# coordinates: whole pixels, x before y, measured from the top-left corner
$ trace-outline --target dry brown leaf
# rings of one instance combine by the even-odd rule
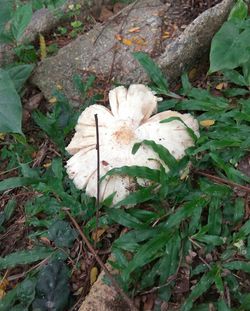
[[[99,242],[102,235],[106,232],[107,228],[107,227],[105,228],[98,228],[92,232],[92,239],[97,242]]]
[[[116,34],[115,37],[116,40],[121,41],[123,38],[124,37],[120,34]]]

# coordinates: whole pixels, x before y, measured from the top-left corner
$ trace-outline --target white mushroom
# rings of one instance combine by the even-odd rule
[[[109,98],[111,111],[104,107],[99,105],[93,105],[89,107],[80,115],[76,128],[76,132],[70,143],[66,149],[72,156],[68,161],[66,167],[68,174],[78,189],[82,189],[86,188],[86,193],[91,196],[97,197],[97,165],[96,136],[95,113],[98,116],[100,160],[100,173],[103,177],[110,169],[125,166],[145,166],[154,169],[159,169],[161,161],[156,153],[149,147],[144,145],[133,155],[131,151],[135,143],[145,140],[153,140],[155,143],[163,145],[177,159],[182,158],[185,153],[185,149],[193,145],[193,141],[183,123],[177,120],[167,123],[160,123],[160,121],[171,117],[177,117],[183,120],[186,125],[190,128],[198,135],[198,122],[189,114],[183,114],[173,111],[166,111],[150,117],[156,109],[158,99],[147,86],[139,84],[134,84],[127,89],[122,86],[117,87],[109,92]],[[127,176],[113,175],[115,176],[107,176],[102,182],[100,188],[100,199],[103,200],[115,192],[113,202],[114,204],[123,199],[130,193],[132,184],[134,180]]]

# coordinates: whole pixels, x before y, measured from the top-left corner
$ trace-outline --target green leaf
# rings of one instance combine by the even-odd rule
[[[249,262],[237,261],[233,261],[231,262],[225,263],[223,264],[223,268],[230,270],[241,270],[247,273],[250,273],[250,264]]]
[[[231,310],[226,303],[225,300],[220,300],[218,303],[218,311],[231,311]]]
[[[126,206],[138,204],[148,201],[151,199],[153,199],[155,197],[155,193],[153,191],[155,187],[146,187],[148,188],[143,188],[130,194],[125,198],[114,205],[113,208],[117,208],[121,206]]]
[[[235,19],[244,20],[248,15],[248,7],[244,0],[238,0],[237,2],[232,9],[229,15],[228,20],[231,20]]]
[[[51,256],[54,251],[55,250],[45,247],[36,247],[30,250],[19,251],[12,253],[8,255],[3,258],[0,258],[0,269],[5,269],[12,268],[18,265],[27,264],[29,264],[46,258],[50,256]]]
[[[32,5],[31,3],[27,3],[29,4],[22,5],[18,8],[17,9],[14,14],[11,23],[11,31],[16,41],[18,41],[22,36],[23,35],[26,28],[30,22],[32,17]]]
[[[149,140],[143,140],[142,142],[134,144],[132,151],[132,154],[135,154],[142,144],[144,144],[151,147],[153,150],[153,151],[157,153],[159,157],[168,167],[170,169],[176,168],[178,162],[177,161],[171,154],[168,149],[167,149],[163,146],[159,144],[157,144],[153,141]]]
[[[21,103],[20,98],[16,91],[15,87],[8,73],[4,70],[0,68],[0,99],[1,97],[0,104],[0,132],[9,133],[9,132],[23,134],[21,129],[22,111]]]
[[[112,169],[106,174],[101,178],[101,182],[106,176],[119,175],[125,175],[138,178],[143,178],[151,180],[156,181],[156,182],[160,180],[160,171],[158,170],[151,169],[147,167],[133,166],[125,166],[118,168],[114,168]]]
[[[166,227],[166,229],[170,229],[177,226],[184,220],[190,217],[194,214],[196,213],[196,209],[198,209],[198,210],[203,207],[207,204],[206,200],[203,198],[196,198],[191,201],[187,203],[186,203],[181,207],[179,207],[175,213],[170,216],[169,217],[166,222],[164,226],[164,231]]]
[[[26,64],[24,65],[16,65],[8,69],[7,71],[14,84],[16,89],[18,93],[20,92],[23,86],[26,81],[30,76],[34,67],[34,65]]]
[[[242,75],[236,70],[230,69],[232,70],[223,70],[223,74],[225,78],[237,85],[243,86],[247,86],[247,84],[246,80],[243,75]]]
[[[250,29],[248,28],[241,32],[239,28],[233,22],[229,21],[224,23],[220,30],[217,32],[212,41],[210,53],[210,65],[209,72],[210,74],[219,70],[232,69],[236,68],[242,64],[249,60],[250,56],[249,52],[250,44],[249,38],[250,34]]]
[[[4,213],[5,221],[8,221],[11,217],[16,207],[17,203],[18,202],[14,199],[10,199],[6,205],[4,209]]]
[[[132,54],[136,60],[138,60],[141,65],[145,70],[147,73],[149,77],[155,84],[163,93],[168,93],[169,89],[169,86],[167,81],[160,69],[148,55],[144,52],[134,52]]]
[[[136,269],[145,265],[150,262],[154,259],[160,256],[160,252],[170,239],[172,235],[168,230],[164,230],[164,231],[160,233],[154,237],[142,246],[137,252],[133,258],[129,263],[127,267],[123,272],[124,280],[128,280],[131,273]]]
[[[52,241],[54,242],[57,247],[66,247],[68,248],[72,246],[74,241],[77,237],[77,234],[75,230],[71,228],[71,226],[65,221],[60,220],[56,220],[48,229],[48,238]]]
[[[24,186],[28,186],[30,185],[39,183],[42,180],[40,179],[35,178],[19,177],[11,177],[9,178],[4,180],[0,182],[0,192],[2,192],[9,189],[12,189]]]
[[[177,117],[171,117],[160,121],[160,123],[167,123],[177,120],[175,121],[180,121],[186,128],[188,133],[195,143],[196,139],[197,141],[197,137],[196,135],[192,129],[186,125],[186,124],[181,118]]]
[[[209,204],[208,227],[208,233],[212,235],[220,235],[221,231],[222,219],[221,202],[220,198],[215,197],[214,196]]]
[[[10,20],[12,12],[13,12],[13,8],[14,0],[7,0],[9,1],[4,0],[0,0],[0,9],[1,7],[0,14],[0,33],[2,33],[7,22]]]
[[[147,225],[144,224],[136,218],[132,216],[128,213],[121,209],[117,210],[118,209],[110,209],[110,207],[107,211],[108,214],[111,219],[120,224],[126,227],[138,229],[143,229],[147,228]]]
[[[215,265],[210,271],[202,276],[200,280],[192,290],[191,294],[189,296],[186,300],[181,308],[181,311],[187,311],[192,310],[193,302],[197,299],[210,288],[210,287],[214,282],[214,277],[216,276],[218,268]]]
[[[62,311],[67,309],[69,298],[70,291],[68,281],[69,283],[69,271],[65,263],[58,261],[54,260],[48,264],[40,271],[37,282],[36,289],[36,297],[32,305],[33,309],[31,310],[52,311]]]

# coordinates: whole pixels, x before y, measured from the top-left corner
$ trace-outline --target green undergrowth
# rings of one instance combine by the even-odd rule
[[[242,160],[249,156],[250,140],[250,100],[249,95],[250,67],[249,40],[245,39],[250,33],[250,20],[247,16],[247,7],[243,0],[238,0],[228,19],[213,39],[211,47],[209,74],[213,74],[211,81],[219,80],[225,87],[214,92],[214,87],[201,88],[193,87],[185,73],[182,77],[182,88],[176,93],[170,91],[168,81],[151,59],[141,51],[133,54],[147,72],[152,81],[151,88],[165,99],[159,104],[158,111],[173,110],[192,113],[200,123],[200,136],[196,137],[192,130],[187,127],[187,131],[194,141],[194,146],[188,149],[184,158],[178,161],[162,146],[146,139],[131,150],[135,154],[142,144],[150,147],[170,169],[167,174],[163,168],[154,171],[144,167],[123,167],[112,170],[108,174],[124,174],[133,177],[143,177],[152,181],[151,187],[139,189],[111,208],[107,202],[101,209],[98,221],[98,228],[110,228],[118,224],[126,229],[122,235],[113,242],[112,251],[115,260],[110,264],[120,272],[117,278],[121,287],[133,297],[144,293],[153,292],[159,300],[179,305],[181,311],[196,310],[241,311],[250,310],[250,289],[248,280],[250,272],[250,222],[247,206],[249,189],[250,177],[238,167]],[[92,243],[94,243],[92,234],[96,227],[96,212],[95,201],[83,192],[76,189],[65,173],[64,162],[68,155],[63,151],[69,135],[72,131],[80,112],[73,111],[62,94],[57,94],[58,101],[53,110],[47,114],[37,111],[33,114],[33,120],[40,128],[39,134],[41,138],[48,137],[58,148],[60,156],[53,158],[49,166],[32,167],[32,154],[37,146],[12,139],[2,147],[0,158],[8,162],[6,172],[16,168],[19,173],[0,182],[0,192],[13,194],[0,215],[0,232],[5,232],[17,208],[16,187],[34,191],[34,196],[25,202],[24,209],[28,238],[33,247],[11,253],[0,259],[0,268],[3,276],[5,272],[17,266],[28,265],[34,268],[28,269],[24,279],[0,300],[0,310],[47,310],[48,303],[53,303],[54,310],[67,310],[73,301],[69,288],[69,280],[73,267],[68,264],[71,250],[78,237],[77,231],[71,226],[64,209],[68,207]],[[84,84],[76,76],[75,83],[84,100],[84,108],[96,102],[99,97],[87,99],[86,95],[93,82],[92,76]],[[48,245],[43,243],[41,238],[46,238],[52,242]],[[97,247],[103,249],[103,240],[97,242]],[[34,265],[46,259],[48,264]],[[171,122],[177,118],[169,118],[163,122]],[[128,205],[135,205],[129,209],[121,208]]]

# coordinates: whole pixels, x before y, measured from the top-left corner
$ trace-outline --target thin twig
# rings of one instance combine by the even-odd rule
[[[96,142],[97,160],[97,188],[96,205],[96,232],[97,234],[98,224],[99,215],[100,197],[100,152],[99,135],[99,130],[98,119],[98,115],[96,114],[94,115],[95,119],[96,135]],[[96,239],[94,239],[94,248],[96,248]]]
[[[125,292],[121,289],[119,285],[100,258],[95,250],[85,235],[76,221],[73,217],[69,212],[68,209],[64,208],[63,210],[65,211],[73,224],[78,231],[81,237],[87,246],[89,250],[93,255],[98,263],[104,271],[110,280],[115,289],[122,297],[127,304],[128,304],[132,311],[138,311],[133,302]]]
[[[223,178],[206,173],[198,170],[196,170],[195,173],[197,174],[208,178],[219,183],[225,184],[230,186],[233,187],[240,189],[249,193],[250,193],[250,187],[244,186],[231,181]]]

